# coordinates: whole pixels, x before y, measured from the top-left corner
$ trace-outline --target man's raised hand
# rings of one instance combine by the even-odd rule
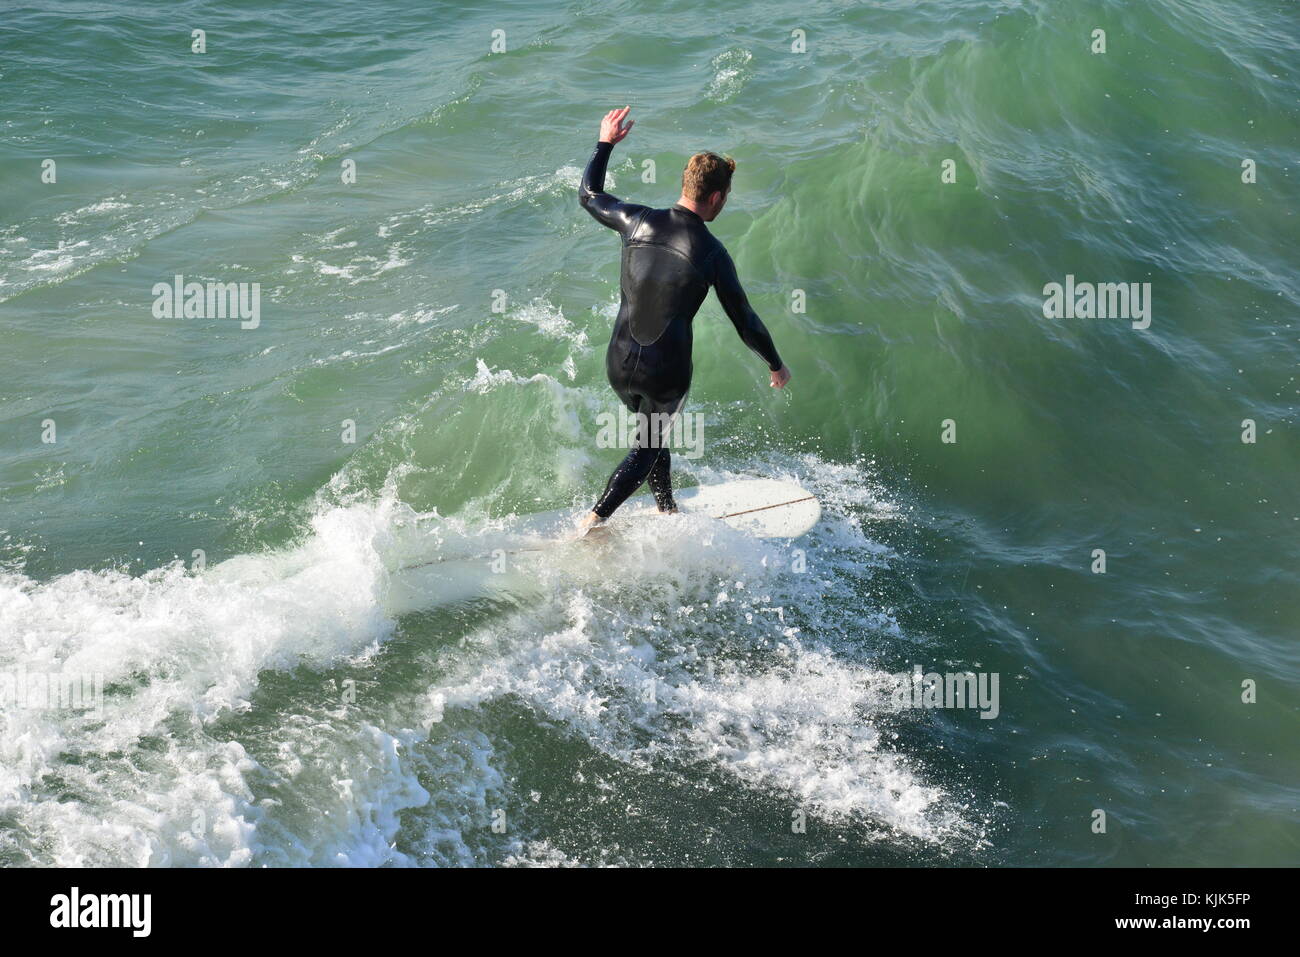
[[[635,121],[627,120],[624,126],[624,122],[630,110],[630,105],[623,108],[611,110],[603,117],[601,123],[599,140],[614,145],[627,136]]]

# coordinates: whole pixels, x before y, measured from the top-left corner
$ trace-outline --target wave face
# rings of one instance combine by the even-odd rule
[[[765,0],[699,10],[687,4],[504,3],[478,13],[401,0],[316,3],[310,25],[246,1],[81,17],[18,10],[0,31],[0,80],[15,108],[0,125],[0,864],[137,866],[1221,865],[1294,863],[1297,503],[1297,370],[1295,19],[1290,3],[949,1],[799,9]],[[640,203],[669,205],[685,157],[710,148],[738,159],[734,195],[714,225],[796,379],[779,395],[711,299],[697,318],[694,390],[704,455],[673,458],[681,484],[763,475],[797,480],[823,500],[824,522],[798,543],[763,542],[683,516],[639,525],[600,543],[533,549],[522,516],[591,502],[621,454],[598,443],[599,416],[616,411],[602,356],[618,301],[617,241],[580,212],[574,192],[602,112],[627,102],[639,123],[611,161],[609,190]],[[186,281],[260,284],[261,320],[154,318],[154,285]],[[1000,713],[892,706],[911,670],[999,675]],[[1045,286],[1150,282],[1151,320],[1044,316]],[[85,678],[79,706],[49,706],[49,680]],[[190,23],[206,31],[207,52],[191,53]]]

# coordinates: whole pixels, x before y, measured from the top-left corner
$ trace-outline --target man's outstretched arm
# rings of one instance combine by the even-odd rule
[[[612,110],[602,119],[600,139],[586,168],[579,189],[579,200],[582,207],[600,223],[625,235],[634,221],[647,208],[641,205],[625,203],[603,190],[607,164],[614,145],[626,137],[635,121],[628,120],[624,125],[630,106],[620,109]]]
[[[782,389],[790,379],[790,373],[781,360],[767,329],[750,305],[739,280],[733,261],[725,249],[719,249],[714,258],[714,287],[719,300],[743,341],[768,364],[771,375],[771,386]]]

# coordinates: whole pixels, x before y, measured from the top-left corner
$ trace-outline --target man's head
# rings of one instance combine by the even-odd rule
[[[700,152],[691,157],[683,171],[681,204],[695,211],[704,221],[712,221],[721,211],[727,199],[735,166],[735,160],[710,152]]]

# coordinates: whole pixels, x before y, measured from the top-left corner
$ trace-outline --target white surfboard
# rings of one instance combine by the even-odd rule
[[[795,538],[809,531],[819,521],[821,510],[817,498],[793,482],[767,479],[746,479],[673,491],[680,512],[722,520],[732,526],[760,538]],[[567,508],[522,517],[515,529],[517,533],[548,540],[572,538],[579,518],[585,513],[585,509]],[[659,515],[652,496],[643,493],[626,501],[605,524],[615,527]]]
[[[760,538],[795,538],[815,527],[822,511],[817,498],[793,482],[767,479],[749,479],[695,487],[675,492],[674,497],[682,513],[706,515]],[[615,513],[610,522],[635,520],[658,514],[652,498],[645,496],[631,499]]]
[[[815,496],[794,482],[769,479],[745,479],[675,490],[674,497],[680,512],[720,520],[737,529],[760,538],[797,538],[813,528],[820,519],[821,507]],[[516,546],[505,551],[536,550],[575,538],[578,521],[587,510],[579,508],[567,508],[527,515],[509,522],[509,532]],[[604,524],[614,528],[659,515],[652,496],[643,494],[630,499]],[[453,554],[433,558],[430,563],[471,560],[480,556]]]
[[[391,614],[428,606],[431,598],[438,604],[529,588],[528,582],[509,575],[493,574],[488,563],[503,554],[516,555],[584,546],[577,537],[577,524],[586,508],[566,508],[506,520],[505,540],[497,550],[484,541],[476,539],[474,553],[447,549],[426,559],[412,561],[418,550],[394,573],[385,603]],[[816,497],[792,481],[749,479],[675,490],[674,496],[680,512],[713,518],[759,538],[795,538],[814,528],[822,512]],[[603,525],[616,535],[618,530],[649,519],[660,520],[652,496],[645,494],[631,498]],[[605,538],[609,533],[597,532],[594,537]]]

